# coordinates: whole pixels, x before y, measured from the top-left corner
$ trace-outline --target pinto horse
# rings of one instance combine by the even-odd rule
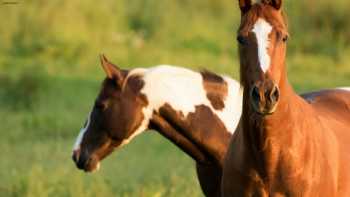
[[[230,139],[235,130],[241,115],[242,103],[242,92],[238,82],[225,76],[220,76],[206,71],[199,73],[187,69],[171,66],[160,66],[144,69],[121,70],[110,62],[102,55],[101,62],[107,76],[103,83],[102,87],[89,116],[75,143],[73,151],[73,159],[79,168],[89,172],[98,169],[100,161],[110,154],[113,150],[126,144],[136,136],[149,129],[154,129],[179,147],[196,161],[197,173],[201,187],[205,195],[219,197],[223,162]]]
[[[239,0],[241,12],[241,24],[238,31],[238,36],[240,60],[240,71],[241,83],[244,88],[242,117],[232,139],[224,162],[222,186],[223,197],[238,196],[322,196],[333,197],[350,196],[350,91],[344,90],[325,90],[308,94],[307,99],[303,98],[295,93],[288,81],[285,61],[288,32],[285,18],[281,10],[282,0],[263,0],[254,4],[249,0]]]

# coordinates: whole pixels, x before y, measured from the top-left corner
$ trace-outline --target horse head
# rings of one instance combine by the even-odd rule
[[[288,32],[285,20],[281,7],[282,0],[264,0],[253,5],[250,0],[240,0],[239,3],[241,11],[241,23],[238,32],[237,39],[239,43],[239,50],[241,69],[241,81],[243,85],[248,92],[247,96],[251,106],[255,112],[264,115],[271,114],[275,111],[280,99],[280,82],[285,80],[283,73],[285,69],[286,44],[288,37]]]
[[[127,143],[138,134],[147,128],[148,121],[144,116],[143,109],[148,103],[146,97],[139,92],[143,86],[143,82],[136,74],[128,78],[128,71],[122,70],[108,61],[105,56],[101,55],[101,63],[106,75],[99,94],[83,128],[80,132],[73,148],[73,159],[78,168],[89,172],[98,169],[100,161],[110,154],[113,150]]]

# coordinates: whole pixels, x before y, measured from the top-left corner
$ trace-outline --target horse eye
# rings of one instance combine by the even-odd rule
[[[100,110],[105,110],[107,106],[106,107],[106,103],[102,102],[96,102],[95,105],[96,108]]]
[[[248,43],[247,38],[241,35],[237,36],[237,41],[242,45],[247,45]]]
[[[282,40],[284,41],[282,42],[287,42],[288,40],[288,35],[285,35]]]

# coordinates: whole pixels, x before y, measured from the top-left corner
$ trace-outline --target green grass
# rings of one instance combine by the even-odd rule
[[[71,159],[71,148],[98,89],[98,82],[63,78],[50,78],[50,88],[42,93],[30,109],[25,110],[11,109],[4,109],[0,111],[2,119],[2,136],[0,140],[0,149],[3,155],[0,164],[0,196],[123,196],[178,196],[183,194],[200,196],[199,186],[196,180],[193,161],[182,153],[173,145],[155,132],[149,131],[124,148],[115,153],[103,162],[101,171],[94,174],[86,174],[76,169]]]
[[[102,170],[95,174],[85,174],[77,170],[70,159],[70,148],[73,142],[72,138],[50,139],[45,140],[33,139],[29,141],[24,139],[21,143],[16,146],[8,143],[2,143],[0,148],[7,156],[0,166],[2,170],[0,174],[2,178],[0,190],[0,196],[113,196],[179,196],[182,194],[194,194],[194,196],[200,196],[197,183],[193,173],[193,162],[180,153],[172,146],[165,142],[155,133],[149,133],[134,142],[134,143],[115,154],[103,162]],[[151,144],[153,145],[145,148],[145,144]],[[173,164],[181,161],[181,165],[175,165]]]
[[[239,11],[235,2],[228,0],[195,0],[191,1],[177,0],[160,1],[152,0],[125,0],[97,2],[93,1],[63,0],[41,1],[27,0],[14,5],[0,5],[0,83],[0,148],[1,152],[0,165],[0,196],[8,197],[15,196],[146,196],[202,196],[195,174],[194,162],[169,142],[154,132],[145,133],[124,148],[118,151],[103,161],[101,171],[94,174],[86,174],[77,170],[71,160],[71,148],[98,91],[104,75],[99,65],[98,54],[104,52],[112,61],[125,68],[143,66],[147,67],[159,64],[174,64],[196,69],[204,68],[238,78],[238,66],[235,33],[239,20]],[[311,1],[286,1],[286,10],[288,14],[291,37],[288,46],[288,60],[289,80],[299,93],[316,89],[350,85],[350,26],[348,22],[350,5],[348,0],[329,1],[325,0]]]
[[[72,144],[72,138],[52,139],[43,140],[33,139],[29,141],[24,139],[20,144],[16,146],[8,143],[2,143],[0,148],[7,156],[0,166],[2,170],[0,174],[2,178],[0,190],[0,196],[116,196],[178,196],[181,194],[193,194],[199,196],[200,192],[193,173],[193,162],[180,153],[173,147],[166,143],[155,133],[143,136],[132,144],[112,156],[104,162],[101,171],[95,174],[86,174],[76,170],[70,158],[70,148]],[[145,144],[151,144],[153,145],[145,148]],[[175,165],[173,164],[181,161],[181,165]]]

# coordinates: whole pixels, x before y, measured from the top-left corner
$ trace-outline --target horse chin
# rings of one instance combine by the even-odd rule
[[[253,106],[254,111],[258,114],[262,116],[266,116],[273,115],[277,108],[277,105],[276,105],[271,108],[260,108]]]
[[[266,109],[265,110],[265,115],[270,115],[274,114],[277,108],[278,104],[278,103],[274,104],[273,106]]]
[[[84,171],[90,173],[92,173],[98,171],[100,168],[100,161],[97,159],[93,158],[91,159],[85,164]]]

